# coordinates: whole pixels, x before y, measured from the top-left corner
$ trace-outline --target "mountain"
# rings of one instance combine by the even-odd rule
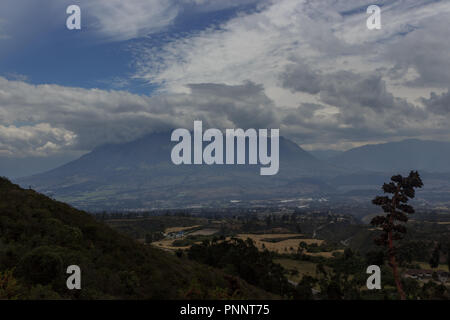
[[[40,157],[36,156],[32,157],[16,158],[3,156],[2,158],[0,155],[0,176],[7,176],[11,178],[17,178],[29,176],[38,173],[47,171],[60,166],[74,159],[76,157],[69,155],[61,155],[48,158],[46,157]]]
[[[351,149],[330,159],[329,162],[338,166],[351,169],[354,171],[361,170],[383,172],[405,171],[414,170],[425,171],[433,173],[450,172],[450,143],[444,142],[410,139],[404,141],[370,145],[367,145]]]
[[[335,167],[317,159],[288,139],[280,137],[280,165],[279,174],[272,176],[260,176],[260,165],[174,165],[170,158],[171,150],[175,143],[170,141],[170,132],[151,134],[127,143],[103,145],[78,159],[48,172],[17,180],[23,187],[31,186],[37,190],[78,207],[87,209],[171,207],[214,203],[239,199],[245,200],[287,197],[313,193],[322,190],[326,190],[330,188],[317,177],[334,174],[340,171]]]
[[[351,171],[350,173],[341,174],[327,179],[327,183],[333,187],[341,199],[357,199],[367,202],[378,193],[382,184],[388,181],[391,176],[397,174],[407,175],[410,170],[418,170],[424,183],[424,187],[418,193],[418,199],[425,205],[435,207],[448,207],[450,203],[450,143],[444,142],[410,139],[404,141],[362,146],[349,150],[329,159],[328,162]]]
[[[170,132],[151,134],[127,143],[103,145],[76,160],[44,173],[15,180],[24,187],[30,186],[39,191],[82,209],[95,211],[102,210],[169,208],[196,206],[209,207],[222,207],[236,201],[250,202],[256,200],[297,199],[301,197],[339,197],[339,201],[349,199],[349,195],[370,198],[376,194],[383,182],[387,181],[394,174],[406,174],[411,170],[419,170],[427,187],[420,192],[430,199],[449,202],[450,181],[446,173],[450,173],[450,143],[431,141],[412,140],[359,147],[336,155],[328,160],[319,160],[288,139],[280,137],[280,164],[278,174],[271,176],[260,176],[260,165],[174,165],[170,158],[171,151],[175,143],[170,141]]]
[[[331,158],[335,157],[340,154],[344,152],[343,151],[333,150],[313,150],[309,151],[309,153],[318,159],[323,160],[327,160]]]
[[[223,299],[237,284],[241,293],[237,298],[248,299],[266,299],[274,296],[235,277],[231,277],[218,270],[200,264],[185,258],[180,258],[151,246],[140,244],[94,219],[91,215],[60,202],[55,201],[32,190],[25,190],[0,177],[0,299],[171,299],[190,298],[189,293],[195,288],[196,298],[209,299],[219,298],[218,293]],[[78,265],[81,270],[82,290],[68,290],[66,286],[66,270],[69,265]]]

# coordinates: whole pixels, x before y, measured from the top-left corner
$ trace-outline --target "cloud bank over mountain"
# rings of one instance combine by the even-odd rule
[[[69,152],[86,152],[101,144],[130,141],[146,134],[180,127],[191,128],[194,120],[202,120],[205,126],[221,128],[280,128],[280,132],[308,149],[346,149],[364,144],[414,138],[449,141],[448,112],[450,85],[450,50],[447,33],[450,5],[448,1],[409,0],[405,1],[382,1],[382,30],[370,31],[366,27],[368,1],[296,1],[292,0],[231,2],[192,0],[179,2],[134,0],[130,2],[112,1],[81,2],[90,16],[95,17],[92,29],[97,36],[120,43],[126,42],[132,56],[129,62],[135,71],[126,80],[137,79],[157,89],[148,95],[135,94],[125,90],[86,88],[56,84],[34,84],[26,76],[15,78],[0,75],[0,155],[9,157],[52,156]],[[229,18],[196,31],[166,35],[165,30],[188,14],[222,10],[238,10]],[[154,36],[163,36],[162,40],[155,45]],[[235,9],[247,4],[245,10]]]
[[[108,143],[130,141],[150,132],[163,131],[179,127],[192,128],[194,120],[201,119],[208,127],[229,128],[255,128],[278,127],[279,121],[272,102],[265,94],[262,87],[249,82],[242,85],[230,86],[213,84],[191,85],[191,93],[153,96],[142,96],[128,93],[124,91],[106,91],[95,89],[68,88],[55,85],[31,85],[21,81],[11,81],[0,77],[0,117],[2,121],[0,128],[0,153],[17,156],[47,153],[52,154],[69,150],[90,150],[101,144]]]

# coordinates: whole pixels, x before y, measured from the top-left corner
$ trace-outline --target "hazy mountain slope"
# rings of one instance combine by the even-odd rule
[[[360,170],[364,170],[386,172],[416,170],[421,170],[431,172],[450,172],[450,142],[425,141],[412,139],[396,142],[363,146],[349,150],[328,160],[337,166],[349,168],[355,171]]]
[[[407,175],[410,170],[419,170],[425,187],[420,190],[419,197],[431,206],[446,206],[450,201],[450,143],[445,142],[414,140],[363,146],[349,150],[329,160],[333,164],[353,171],[342,175],[337,175],[327,180],[342,197],[371,197],[380,190],[380,186],[389,179],[392,175],[399,174]]]
[[[411,170],[420,170],[427,182],[426,189],[441,198],[448,198],[446,191],[449,187],[449,180],[440,172],[450,172],[450,143],[414,140],[376,145],[369,145],[349,150],[326,161],[319,160],[288,139],[280,137],[280,165],[279,174],[272,176],[260,176],[260,165],[174,165],[170,158],[171,149],[176,144],[170,141],[170,132],[148,135],[128,143],[105,145],[98,148],[76,160],[45,173],[16,180],[24,187],[31,186],[41,192],[81,208],[91,210],[183,207],[195,205],[210,206],[224,206],[234,200],[290,199],[306,196],[324,196],[336,194],[346,194],[355,190],[376,191],[392,174],[401,173],[406,174]]]
[[[319,160],[327,160],[343,153],[343,151],[333,150],[313,150],[309,151],[309,153]]]
[[[60,166],[74,159],[74,157],[69,155],[59,155],[61,156],[47,157],[30,157],[20,158],[0,157],[0,176],[7,176],[11,178],[17,178],[24,177],[43,172],[47,171]]]
[[[280,137],[280,170],[276,176],[260,176],[260,165],[174,165],[169,158],[174,143],[170,141],[170,133],[160,133],[149,135],[137,140],[127,143],[99,147],[77,160],[45,173],[17,180],[23,186],[30,185],[40,191],[83,208],[133,208],[161,206],[168,207],[172,206],[238,199],[257,199],[296,196],[330,188],[319,179],[310,178],[336,173],[337,169],[315,158],[288,139]]]
[[[2,283],[0,287],[0,299],[24,298],[37,299],[49,298],[98,299],[123,298],[144,299],[209,298],[217,298],[215,294],[231,294],[229,278],[221,272],[186,259],[182,259],[152,247],[140,244],[97,221],[87,213],[75,209],[63,203],[52,200],[32,190],[24,190],[0,177],[0,279]],[[66,287],[66,267],[74,264],[80,266],[82,273],[82,290],[69,291]],[[243,298],[269,298],[273,296],[236,278],[240,286]],[[188,293],[195,286],[197,296],[191,298]]]

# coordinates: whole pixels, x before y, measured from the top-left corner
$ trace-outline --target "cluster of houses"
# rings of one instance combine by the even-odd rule
[[[447,283],[445,282],[450,281],[450,273],[442,270],[438,270],[418,269],[412,269],[406,271],[403,276],[406,278],[410,278],[418,280],[437,280],[442,283]],[[434,278],[433,274],[435,274]]]

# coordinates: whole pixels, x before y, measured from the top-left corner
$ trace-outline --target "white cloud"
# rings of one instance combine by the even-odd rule
[[[136,77],[160,84],[162,89],[157,96],[142,96],[123,91],[73,88],[55,85],[31,85],[18,77],[13,81],[0,77],[0,127],[5,138],[0,138],[0,149],[11,154],[59,153],[68,150],[89,150],[103,143],[128,141],[150,132],[179,127],[191,128],[194,119],[203,119],[205,126],[222,128],[245,127],[280,127],[282,133],[309,147],[343,146],[358,145],[364,142],[384,141],[406,137],[449,139],[447,104],[450,81],[450,48],[447,39],[449,2],[419,0],[381,1],[383,30],[367,31],[365,7],[372,1],[318,0],[275,0],[261,2],[261,6],[252,13],[241,14],[217,27],[174,39],[161,48],[141,46],[135,48],[138,57]],[[183,6],[190,6],[196,10],[219,10],[225,2],[196,0],[187,0],[183,2],[102,0],[92,3],[92,14],[96,16],[101,34],[114,40],[123,40],[141,36],[168,26],[173,22]],[[125,82],[120,78],[110,78],[119,89]],[[237,6],[237,1],[230,1],[227,6]]]
[[[96,1],[89,1],[84,4],[87,8],[86,10],[97,19],[97,24],[94,28],[105,37],[109,39],[118,41],[141,37],[151,33],[157,32],[172,24],[180,9],[176,2],[171,0],[98,0]]]
[[[19,157],[24,156],[40,156],[45,155],[45,156],[57,153],[63,149],[71,146],[75,143],[76,136],[74,133],[63,128],[55,128],[47,123],[40,123],[33,125],[26,125],[18,127],[13,125],[8,126],[0,125],[0,155],[13,156]]]
[[[82,30],[84,35],[93,36],[96,41],[123,41],[142,37],[164,31],[174,24],[178,17],[188,18],[192,14],[217,11],[219,10],[240,7],[244,5],[260,2],[261,0],[129,0],[79,0],[75,1],[67,0],[56,1],[52,0],[27,1],[3,0],[0,3],[0,40],[7,38],[14,38],[18,42],[26,41],[32,35],[36,37],[44,37],[53,32],[60,30],[64,25],[67,16],[66,11],[67,7],[74,4],[79,5],[81,9]]]
[[[247,80],[263,84],[271,98],[280,106],[294,106],[304,99],[314,100],[310,95],[297,94],[293,97],[281,88],[278,77],[294,63],[300,62],[310,65],[324,73],[342,70],[354,72],[378,72],[384,69],[384,75],[389,90],[402,92],[410,84],[391,79],[392,70],[416,72],[421,86],[428,86],[427,94],[439,86],[450,86],[450,80],[444,76],[450,73],[447,35],[450,5],[448,1],[405,0],[397,1],[379,1],[383,5],[382,16],[383,29],[379,31],[369,31],[366,26],[367,15],[365,10],[373,1],[352,1],[336,0],[331,3],[327,0],[276,0],[259,11],[236,17],[219,26],[172,41],[161,48],[147,48],[143,46],[136,48],[138,55],[136,77],[164,85],[163,89],[172,92],[186,92],[186,85],[192,83],[213,83],[238,84]],[[433,66],[431,61],[440,62]],[[411,97],[410,102],[418,97]]]
[[[393,96],[386,90],[383,80],[378,76],[338,72],[330,76],[319,79],[319,90],[329,104],[338,104],[345,100],[345,107],[338,107],[325,104],[301,103],[296,108],[277,108],[272,100],[267,97],[263,86],[249,82],[239,85],[229,85],[209,83],[189,85],[189,93],[171,93],[150,97],[133,94],[123,91],[73,88],[54,85],[33,85],[20,81],[13,81],[0,77],[0,152],[14,156],[47,155],[67,152],[89,151],[102,144],[131,141],[145,134],[177,128],[192,128],[194,120],[203,120],[205,127],[223,128],[280,128],[282,134],[310,147],[355,145],[365,141],[380,141],[394,138],[422,136],[436,138],[450,137],[446,112],[428,112]],[[446,96],[434,96],[422,102],[432,111],[443,110],[437,103],[445,104]],[[376,92],[371,91],[372,87],[377,88]]]
[[[0,77],[0,141],[3,152],[25,155],[60,152],[67,150],[89,151],[102,144],[129,141],[151,132],[167,130],[180,127],[191,128],[195,119],[202,119],[207,126],[221,128],[278,126],[278,120],[271,100],[267,98],[262,87],[251,83],[235,86],[229,86],[213,84],[192,85],[190,94],[175,94],[150,97],[133,94],[123,91],[73,88],[54,85],[31,85],[22,81],[13,81]]]
[[[239,84],[246,80],[258,82],[263,78],[267,81],[274,80],[274,75],[284,67],[293,51],[304,47],[297,42],[300,38],[297,32],[302,24],[306,25],[307,21],[302,21],[302,14],[296,10],[297,4],[291,1],[282,1],[261,12],[238,17],[229,21],[217,29],[206,30],[188,37],[175,40],[160,50],[156,48],[151,48],[143,51],[142,59],[137,63],[138,69],[138,76],[152,82],[163,83],[171,90],[181,92],[186,84],[193,83],[216,83]]]
[[[88,9],[87,13],[95,18],[96,23],[93,27],[101,36],[114,41],[119,41],[139,38],[162,31],[174,24],[176,18],[189,12],[209,12],[221,10],[258,2],[258,0],[162,0],[100,0],[92,1],[82,0],[82,6]]]

